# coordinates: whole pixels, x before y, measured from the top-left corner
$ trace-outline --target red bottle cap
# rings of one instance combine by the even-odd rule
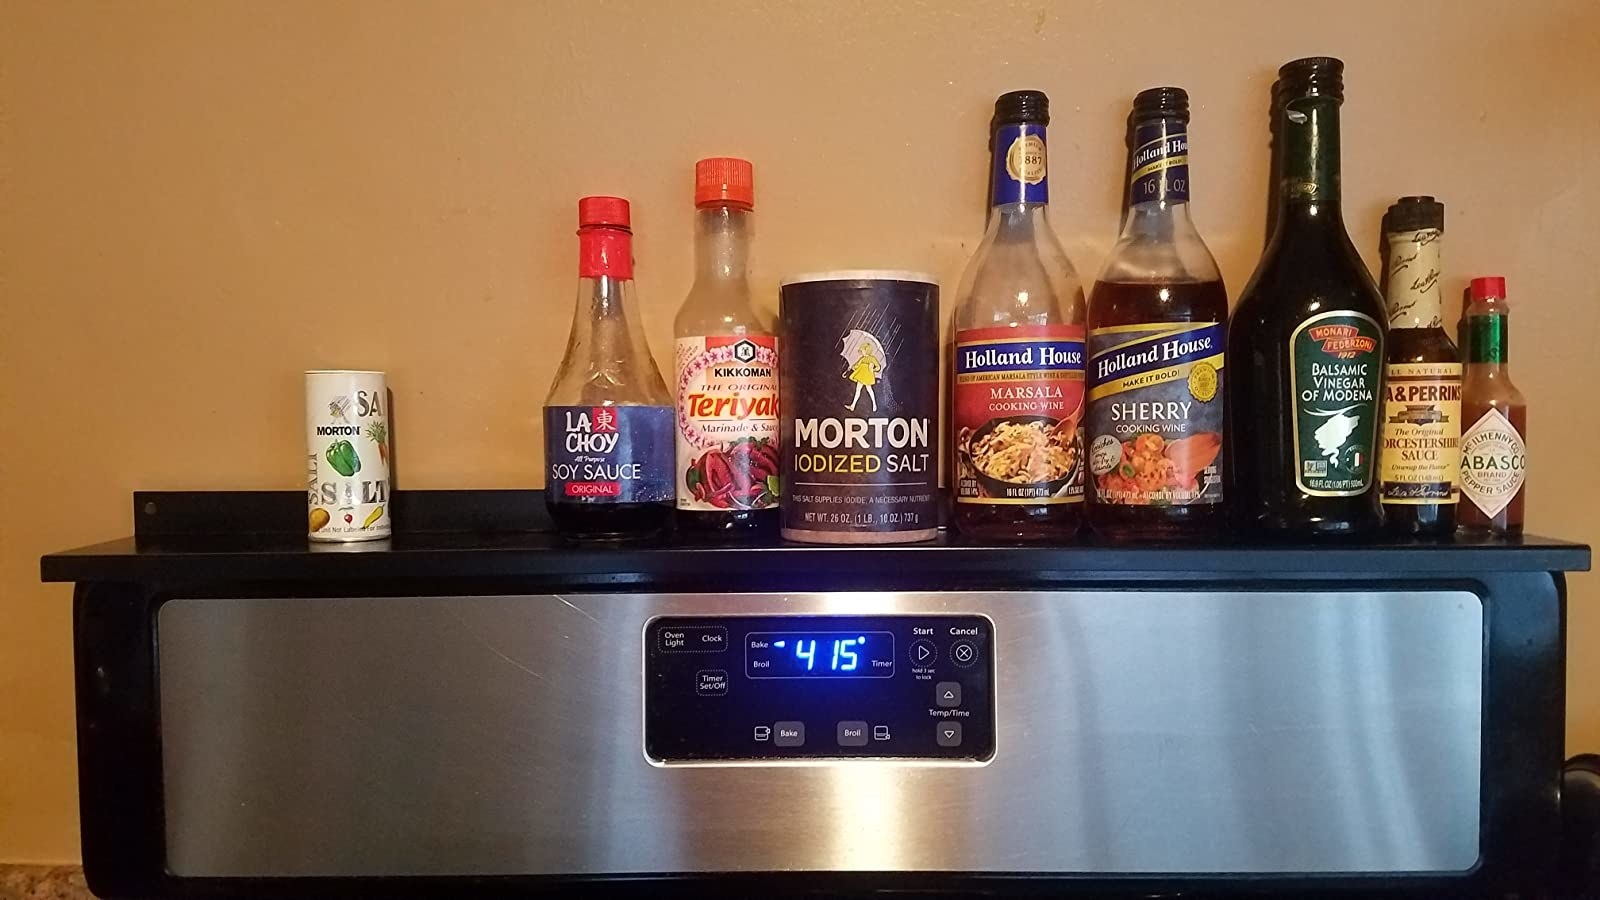
[[[725,205],[745,210],[753,210],[753,165],[747,160],[738,158],[717,157],[699,160],[695,166],[695,204],[697,208]]]
[[[1503,299],[1507,297],[1505,279],[1501,276],[1476,277],[1470,281],[1470,300],[1474,302],[1491,298]]]
[[[604,226],[630,228],[630,206],[626,199],[610,196],[591,196],[580,198],[578,204],[579,227]]]

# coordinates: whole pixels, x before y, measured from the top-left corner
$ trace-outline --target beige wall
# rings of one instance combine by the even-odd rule
[[[1589,453],[1600,437],[1593,409],[1597,300],[1600,6],[1594,3],[1396,2],[1295,3],[781,2],[201,2],[7,2],[0,6],[0,427],[0,860],[53,862],[77,855],[68,588],[36,584],[40,553],[129,533],[129,491],[142,488],[295,488],[303,470],[300,371],[325,365],[386,368],[401,411],[405,483],[413,488],[533,487],[542,481],[536,412],[566,337],[574,280],[574,201],[581,192],[619,192],[635,201],[641,298],[659,360],[690,271],[690,164],[702,154],[747,154],[758,169],[757,285],[769,299],[780,273],[852,265],[929,269],[953,284],[982,227],[987,116],[998,91],[1035,86],[1052,94],[1054,218],[1082,272],[1094,273],[1117,225],[1125,107],[1137,89],[1170,81],[1191,91],[1195,214],[1237,294],[1262,244],[1267,92],[1276,66],[1294,56],[1329,52],[1347,59],[1346,210],[1370,265],[1380,211],[1399,193],[1434,192],[1448,204],[1448,295],[1457,295],[1469,273],[1504,272],[1514,293],[1516,376],[1534,404],[1530,520],[1538,531],[1596,541],[1599,494]],[[1578,577],[1571,619],[1570,747],[1600,749],[1600,614],[1592,580]]]

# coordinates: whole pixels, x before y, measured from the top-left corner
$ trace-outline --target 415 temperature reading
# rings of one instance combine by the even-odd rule
[[[866,641],[864,635],[851,638],[835,639],[831,640],[831,659],[829,663],[829,671],[846,672],[855,671],[860,663],[856,649],[865,647]],[[795,641],[794,653],[797,663],[803,660],[805,671],[814,671],[817,643],[816,639],[799,639]],[[773,642],[776,648],[784,648],[788,642],[782,640]]]

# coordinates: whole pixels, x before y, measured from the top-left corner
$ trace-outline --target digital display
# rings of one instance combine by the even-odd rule
[[[890,631],[855,631],[809,632],[751,632],[746,635],[746,675],[751,678],[849,678],[854,677],[885,678],[893,676],[895,667],[894,636]]]

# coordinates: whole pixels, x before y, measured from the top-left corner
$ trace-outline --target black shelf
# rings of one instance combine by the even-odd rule
[[[304,494],[292,492],[139,493],[134,496],[136,536],[45,556],[40,566],[44,581],[234,581],[513,578],[557,579],[575,584],[612,585],[691,582],[727,588],[763,584],[784,589],[813,580],[831,584],[930,585],[965,587],[1065,584],[1083,580],[1276,574],[1333,577],[1469,577],[1491,573],[1581,571],[1590,568],[1590,549],[1584,545],[1532,536],[1513,541],[1489,541],[1280,544],[1235,540],[1203,544],[1105,545],[1088,540],[1069,546],[978,546],[943,530],[935,541],[909,545],[833,547],[772,541],[754,544],[713,543],[674,537],[646,543],[572,544],[550,531],[537,491],[412,492],[395,498],[397,533],[388,540],[350,544],[315,544],[304,537]]]

